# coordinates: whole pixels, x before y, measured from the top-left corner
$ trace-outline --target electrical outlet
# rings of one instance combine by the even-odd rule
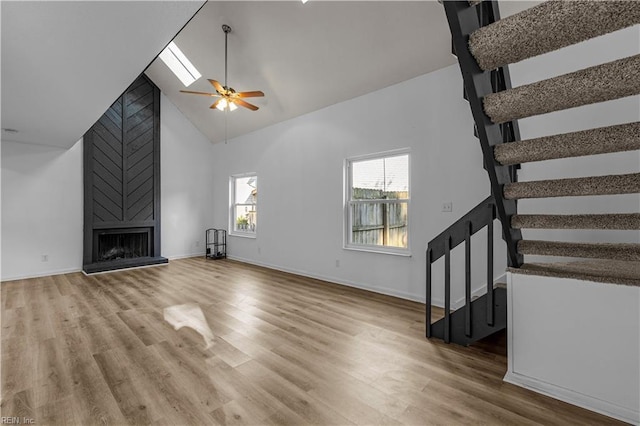
[[[257,248],[257,253],[260,254],[261,252],[261,248],[259,245]]]
[[[41,262],[48,262],[48,254],[44,254],[42,255],[41,256]]]
[[[336,267],[340,267],[340,260],[336,259],[335,261],[335,265]]]
[[[452,206],[452,202],[446,202],[442,204],[442,212],[452,212],[453,207]]]
[[[195,246],[196,248],[200,246],[200,242],[198,241],[197,240],[194,244],[194,248]]]

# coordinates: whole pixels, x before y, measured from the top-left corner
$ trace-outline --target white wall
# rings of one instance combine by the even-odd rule
[[[640,288],[636,286],[606,284],[570,279],[548,278],[509,273],[508,287],[509,307],[508,331],[509,353],[509,368],[505,380],[636,425],[640,420]]]
[[[82,270],[83,210],[82,140],[68,150],[38,145],[2,141],[1,153],[2,225],[1,229],[2,253],[0,277],[4,280],[40,276]],[[163,94],[161,101],[161,195],[162,256],[173,258],[204,253],[204,231],[210,225],[213,196],[211,188],[212,176],[212,144],[189,122]],[[43,254],[48,255],[48,262],[40,261]]]
[[[212,226],[228,228],[228,176],[233,174],[256,170],[260,180],[260,228],[256,239],[230,238],[229,254],[240,259],[417,300],[424,300],[424,252],[426,243],[489,194],[488,179],[483,169],[479,144],[472,134],[473,126],[468,107],[461,97],[461,80],[456,65],[229,141],[212,146],[162,95],[162,254],[171,258],[203,253],[205,228]],[[81,269],[82,234],[82,164],[80,143],[67,151],[31,145],[2,142],[2,280]],[[412,149],[411,258],[343,250],[343,160],[347,157],[405,147]],[[639,28],[626,30],[512,66],[513,81],[517,84],[639,52]],[[523,138],[635,120],[640,116],[640,104],[636,97],[520,121]],[[621,173],[638,171],[639,155],[609,154],[568,161],[556,168],[553,164],[526,165],[521,172],[522,180],[556,176],[557,171],[575,176],[593,173]],[[638,211],[640,200],[637,195],[523,201],[519,204],[522,212],[617,211]],[[600,239],[610,241],[639,241],[638,233],[619,231],[583,231],[566,236],[560,231],[524,231],[529,238]],[[474,287],[484,286],[483,236],[474,242]],[[503,245],[498,238],[495,271],[498,277],[505,266]],[[454,213],[442,213],[439,208],[444,201],[453,201]],[[461,268],[453,267],[453,282],[462,282]],[[439,263],[433,272],[436,283],[443,273]],[[438,286],[433,290],[436,303],[443,298]],[[460,248],[454,252],[454,261],[463,261]],[[41,254],[49,254],[49,262],[41,262]],[[454,292],[454,300],[462,296],[462,290]]]
[[[314,112],[214,146],[214,192],[217,203],[214,208],[215,226],[228,228],[229,175],[257,171],[259,185],[257,238],[230,237],[228,254],[237,259],[417,300],[425,300],[425,244],[490,194],[488,177],[483,169],[480,147],[473,135],[473,125],[467,103],[462,98],[462,83],[456,66],[444,69]],[[343,165],[345,158],[407,147],[411,149],[410,241],[412,257],[405,257],[343,249]],[[484,285],[486,260],[478,255],[474,257],[476,286]],[[497,254],[496,275],[502,275],[506,264],[504,250]],[[463,283],[463,267],[453,267],[454,282]],[[453,201],[453,213],[441,213],[441,203]],[[442,302],[442,290],[435,284],[434,297],[437,303]],[[474,245],[481,254],[485,239],[483,234]],[[442,278],[442,268],[438,264],[433,278]],[[463,295],[461,286],[454,294],[454,300]],[[461,247],[454,260],[463,261]],[[503,249],[499,239],[497,249]],[[236,111],[242,115],[249,111]]]
[[[1,272],[2,280],[53,274],[79,270],[82,265],[83,194],[82,185],[82,141],[78,142],[68,150],[46,146],[3,141],[1,146],[2,184],[2,218],[1,233],[2,247]],[[48,261],[42,262],[42,255],[48,255]]]
[[[164,94],[161,97],[161,203],[162,255],[169,258],[176,258],[204,254],[205,250],[205,230],[211,226],[213,203],[213,168],[211,160],[213,149],[213,144],[193,126]]]
[[[489,194],[488,178],[483,170],[479,144],[472,134],[473,126],[467,104],[461,98],[461,82],[457,65],[375,92],[217,145],[214,150],[216,200],[228,200],[228,175],[253,171],[259,174],[259,228],[256,240],[231,236],[229,250],[231,256],[245,261],[418,300],[424,300],[424,250],[426,243]],[[405,147],[412,149],[412,202],[410,212],[410,234],[413,256],[409,258],[344,250],[342,246],[343,232],[343,160],[348,157]],[[638,53],[638,27],[616,33],[512,66],[512,77],[515,86]],[[638,120],[640,105],[636,97],[521,120],[523,139]],[[638,156],[621,153],[525,165],[520,174],[521,180],[528,180],[637,172],[640,167]],[[604,197],[578,197],[544,200],[522,200],[520,212],[576,213],[637,212],[640,199],[636,194]],[[525,238],[577,241],[606,241],[635,242],[640,239],[640,233],[624,231],[524,231]],[[484,262],[481,255],[485,239],[477,239],[474,244],[474,288],[484,285]],[[214,210],[215,226],[229,227],[227,205],[220,201]],[[504,269],[504,246],[498,237],[498,257],[495,276],[499,276]],[[441,202],[454,201],[454,213],[440,213]],[[453,267],[453,283],[462,282],[462,268]],[[437,286],[434,291],[435,303],[442,303],[442,291]],[[462,264],[462,246],[454,251],[454,260]],[[442,274],[442,267],[437,265],[434,276],[437,283]],[[454,301],[462,296],[461,289],[453,294]]]

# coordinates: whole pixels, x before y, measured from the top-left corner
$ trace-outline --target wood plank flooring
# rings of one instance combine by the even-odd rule
[[[125,271],[87,277],[79,273],[2,283],[1,306],[1,416],[32,418],[37,425],[212,424],[291,425],[466,424],[615,424],[616,421],[502,382],[506,369],[504,340],[466,348],[424,339],[424,305],[231,261],[193,258],[173,261],[167,266]],[[205,324],[215,338],[210,347],[196,330]],[[165,307],[174,313],[165,315]]]

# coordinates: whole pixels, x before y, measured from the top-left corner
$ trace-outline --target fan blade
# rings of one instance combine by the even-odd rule
[[[261,91],[246,91],[244,92],[239,92],[232,95],[235,97],[241,98],[256,97],[263,97],[264,93]]]
[[[180,90],[181,93],[194,94],[208,96],[212,97],[219,96],[221,95],[205,92],[200,92],[194,91]]]
[[[208,80],[219,93],[222,94],[226,93],[225,89],[223,87],[218,81],[210,79],[208,79]]]
[[[258,107],[249,103],[238,98],[236,98],[234,99],[230,100],[238,105],[239,105],[249,109],[253,111],[255,111],[259,109]]]
[[[212,109],[216,109],[216,108],[220,102],[221,102],[223,98],[217,100],[209,107]]]

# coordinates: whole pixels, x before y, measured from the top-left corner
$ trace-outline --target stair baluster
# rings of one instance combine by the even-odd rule
[[[471,225],[470,221],[465,221],[465,334],[467,337],[471,337],[471,328],[472,322],[471,311],[472,307],[471,300]]]
[[[426,331],[426,338],[432,338],[431,317],[431,305],[432,283],[432,267],[431,269],[432,261],[432,248],[428,248],[426,254],[426,313],[425,317]]]
[[[500,330],[504,327],[506,319],[494,325],[494,313],[495,305],[499,301],[494,297],[495,290],[493,286],[493,222],[496,218],[495,200],[490,196],[429,243],[426,252],[426,337],[440,337],[447,343],[453,342],[466,345],[471,342]],[[487,227],[488,248],[487,253],[487,294],[477,299],[472,301],[471,262],[471,237]],[[464,312],[464,317],[458,317],[458,311],[452,312],[451,299],[451,251],[461,243],[465,243],[465,308],[461,309],[460,316]],[[431,320],[432,308],[432,264],[444,256],[444,318],[432,324]]]
[[[450,263],[451,239],[448,235],[445,241],[445,290],[444,333],[444,339],[445,343],[450,343],[450,337],[451,325],[450,321],[451,315],[451,281],[450,272],[451,272]]]
[[[493,221],[490,221],[487,225],[487,297],[487,325],[492,326],[494,325],[494,304],[493,283]],[[491,210],[491,216],[495,218],[495,208],[493,204],[491,204],[487,207]]]

